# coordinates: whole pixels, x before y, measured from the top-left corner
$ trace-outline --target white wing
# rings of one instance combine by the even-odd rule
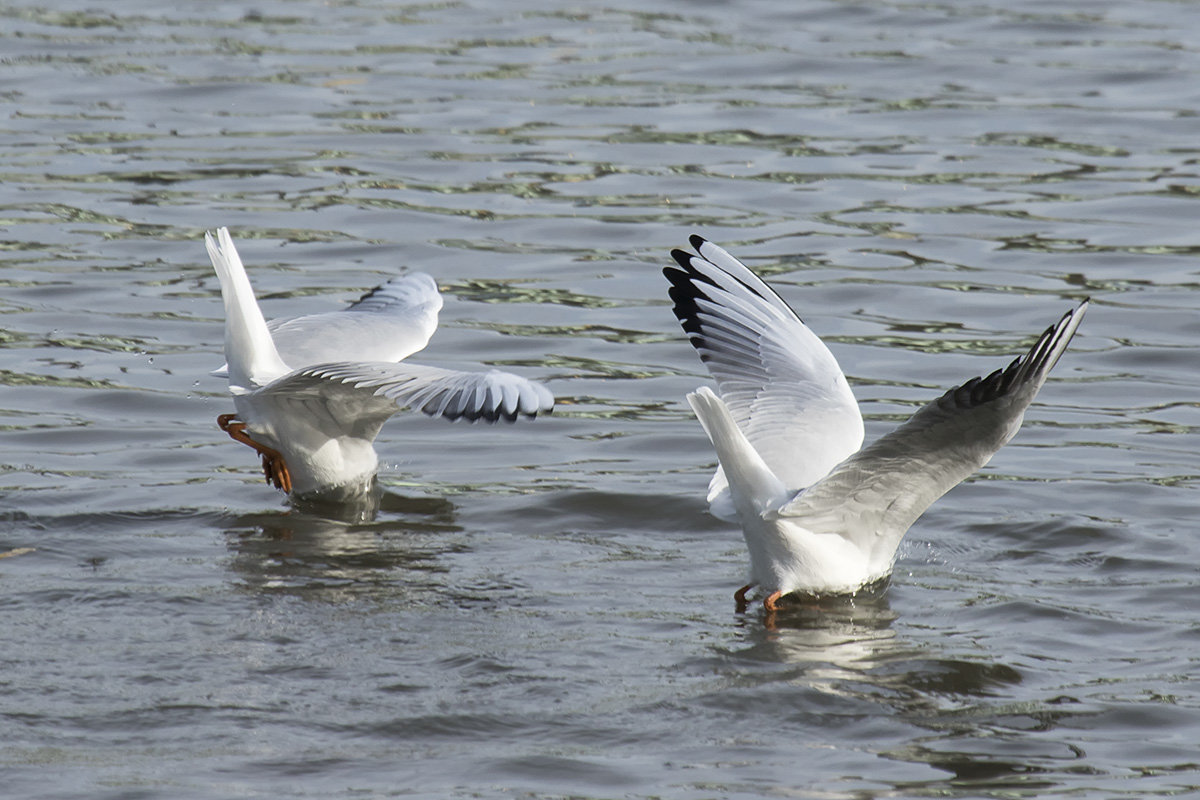
[[[554,398],[545,386],[513,374],[495,370],[484,372],[463,372],[413,364],[382,362],[342,363],[317,365],[296,371],[264,387],[257,396],[273,402],[277,399],[305,402],[316,400],[334,416],[343,419],[347,428],[357,424],[357,419],[370,420],[376,431],[385,419],[403,408],[419,409],[428,415],[456,419],[514,422],[520,414],[529,417],[553,410]]]
[[[804,528],[815,533],[841,533],[877,560],[891,559],[902,535],[934,501],[981,467],[1018,431],[1025,411],[1067,347],[1089,305],[1086,300],[1043,333],[1028,353],[985,378],[974,378],[923,407],[904,424],[847,460],[822,480],[779,510],[778,516],[799,518]]]
[[[696,235],[689,239],[699,255],[676,249],[671,253],[680,266],[664,268],[676,316],[716,382],[719,395],[739,427],[772,472],[792,491],[814,484],[861,446],[864,430],[861,415],[843,373],[830,351],[771,288],[728,252]],[[716,515],[725,517],[730,511],[725,476],[719,467],[709,486],[709,500]]]
[[[317,364],[352,359],[366,361],[400,361],[425,347],[436,329],[443,302],[434,279],[425,273],[413,272],[393,279],[377,287],[344,310],[271,320],[267,325],[280,356],[293,370]],[[227,365],[211,373],[217,377],[227,377]]]
[[[399,361],[424,348],[436,329],[442,298],[432,277],[424,273],[414,272],[391,280],[368,293],[345,310],[270,321],[268,325],[281,356],[294,370],[317,364],[351,359],[365,361]]]

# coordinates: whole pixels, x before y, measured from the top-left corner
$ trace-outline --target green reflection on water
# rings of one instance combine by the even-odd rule
[[[135,388],[113,383],[109,381],[100,379],[71,378],[23,373],[0,369],[0,385],[15,386],[36,386],[69,388],[110,389],[135,390]]]
[[[551,337],[582,337],[594,338],[613,343],[642,344],[676,340],[676,336],[657,333],[620,329],[602,325],[531,325],[492,323],[465,321],[457,324],[461,327],[485,329],[507,335],[534,337],[540,336]]]
[[[1064,151],[1096,157],[1126,157],[1130,155],[1129,151],[1116,147],[1095,145],[1078,142],[1065,141],[1048,135],[1041,135],[1006,133],[989,133],[975,138],[975,144],[1026,147],[1056,151]]]
[[[462,299],[483,303],[534,303],[586,308],[607,308],[622,307],[630,304],[560,289],[524,285],[520,281],[496,279],[472,279],[463,281],[441,284],[441,291]]]
[[[669,376],[677,373],[663,369],[654,369],[642,364],[623,364],[579,356],[567,356],[559,354],[547,354],[541,363],[546,367],[570,370],[568,374],[551,376],[551,379],[562,379],[596,377],[623,379],[639,379]]]
[[[1082,238],[1051,237],[1038,234],[1030,234],[1016,237],[995,237],[995,240],[1001,243],[998,249],[1047,253],[1118,253],[1152,255],[1200,255],[1200,245],[1099,245]]]

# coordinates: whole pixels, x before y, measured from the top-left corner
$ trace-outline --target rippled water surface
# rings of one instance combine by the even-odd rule
[[[121,2],[13,2],[0,7],[0,555],[0,774],[5,796],[25,798],[414,797],[1166,797],[1200,791],[1197,338],[1200,334],[1200,6],[1175,2],[624,2]],[[739,531],[708,516],[702,495],[715,458],[682,397],[707,377],[670,313],[660,268],[693,231],[724,244],[770,278],[842,362],[875,436],[946,387],[1004,364],[1082,296],[1094,306],[1018,436],[979,476],[946,495],[908,534],[890,589],[876,596],[795,608],[774,620],[733,609],[745,559]],[[263,483],[252,453],[222,435],[213,419],[232,408],[220,379],[223,309],[200,236],[218,224],[232,227],[269,317],[336,308],[407,265],[433,274],[448,300],[425,362],[454,366],[488,363],[546,381],[560,399],[554,416],[492,429],[400,415],[380,435],[382,502],[377,515],[293,507]]]

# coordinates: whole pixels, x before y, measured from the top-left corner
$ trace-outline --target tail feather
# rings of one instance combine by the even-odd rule
[[[725,403],[709,387],[703,387],[687,395],[687,399],[713,445],[729,485],[735,507],[740,507],[745,503],[752,504],[756,513],[775,507],[787,499],[789,493],[783,483],[766,464],[736,423]]]
[[[279,355],[255,297],[244,267],[227,229],[223,227],[216,231],[215,239],[211,231],[205,234],[206,248],[220,282],[226,315],[224,347],[230,385],[248,390],[264,385],[292,371]]]

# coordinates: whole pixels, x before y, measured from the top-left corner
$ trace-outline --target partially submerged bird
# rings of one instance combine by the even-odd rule
[[[672,250],[677,265],[664,268],[677,318],[717,384],[717,393],[703,386],[686,397],[717,452],[719,466],[710,483],[708,498],[713,516],[741,523],[750,557],[749,582],[734,595],[742,609],[749,589],[761,587],[768,611],[775,611],[779,597],[797,591],[813,594],[850,593],[890,575],[902,535],[933,502],[984,465],[1019,429],[1024,413],[1071,340],[1087,308],[1086,300],[1046,330],[1027,353],[984,378],[973,378],[919,409],[907,422],[862,450],[863,420],[848,383],[832,354],[776,292],[727,251],[698,236],[689,238],[696,253]]]
[[[220,281],[226,316],[224,344],[226,365],[213,374],[227,377],[237,414],[220,415],[217,423],[233,438],[260,453],[267,481],[286,492],[304,496],[334,492],[350,496],[367,490],[379,465],[373,442],[385,420],[406,407],[454,420],[514,421],[520,414],[529,417],[553,410],[554,398],[545,386],[504,371],[463,372],[401,362],[409,355],[424,348],[436,328],[442,298],[433,279],[422,272],[409,273],[381,285],[344,310],[265,322],[243,266],[226,227],[205,235],[206,248]]]

